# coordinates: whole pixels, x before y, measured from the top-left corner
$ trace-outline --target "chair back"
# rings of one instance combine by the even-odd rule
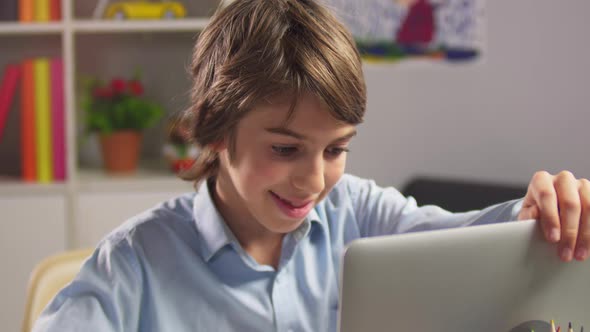
[[[29,332],[32,328],[35,321],[48,303],[61,289],[72,281],[79,271],[83,263],[92,253],[93,249],[81,249],[79,250],[67,251],[46,258],[37,264],[31,274],[28,286],[25,311],[22,327],[22,332]]]

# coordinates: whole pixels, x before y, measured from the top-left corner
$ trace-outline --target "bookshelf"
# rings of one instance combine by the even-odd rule
[[[13,267],[0,290],[10,302],[0,300],[0,318],[6,330],[18,330],[24,306],[24,293],[29,274],[36,262],[49,254],[66,249],[94,246],[106,233],[119,225],[127,218],[175,195],[194,190],[191,183],[181,181],[168,168],[162,157],[162,146],[165,141],[165,122],[144,132],[139,169],[136,174],[128,176],[111,176],[102,171],[98,145],[94,138],[84,134],[79,106],[79,78],[84,75],[108,79],[118,76],[130,77],[137,68],[141,69],[146,94],[165,107],[169,115],[182,110],[188,105],[188,92],[190,81],[186,71],[195,39],[206,24],[220,0],[183,1],[187,10],[187,17],[183,19],[139,21],[115,21],[91,18],[97,0],[61,0],[61,21],[44,23],[20,23],[16,21],[0,21],[0,71],[9,63],[20,63],[24,58],[41,57],[62,57],[64,69],[65,131],[67,176],[65,181],[46,184],[23,182],[20,178],[20,155],[19,100],[17,95],[9,113],[0,147],[0,205],[2,212],[0,243],[0,264]],[[11,255],[15,251],[20,252],[18,257]]]
[[[16,100],[7,123],[7,133],[1,144],[2,162],[9,165],[0,168],[0,199],[18,192],[25,200],[27,195],[48,194],[63,195],[67,203],[67,225],[75,225],[79,216],[76,207],[76,199],[82,194],[96,190],[103,192],[129,190],[149,191],[168,190],[186,191],[192,189],[192,185],[181,181],[168,170],[161,156],[161,146],[165,140],[164,131],[165,123],[144,133],[140,165],[137,174],[129,176],[111,176],[102,172],[100,156],[94,137],[83,134],[79,106],[79,94],[78,83],[80,75],[90,75],[107,79],[117,76],[130,76],[137,67],[141,69],[147,93],[157,101],[165,106],[170,115],[174,112],[182,110],[187,105],[189,81],[186,71],[194,39],[208,22],[208,17],[219,4],[217,0],[186,2],[187,18],[168,20],[109,20],[92,18],[92,13],[98,1],[86,1],[62,0],[62,19],[58,22],[38,23],[0,22],[0,67],[27,57],[45,56],[62,58],[64,62],[64,84],[66,123],[66,160],[68,176],[65,181],[48,184],[26,183],[18,180],[19,163],[18,122],[18,108]],[[80,245],[73,234],[67,234],[66,248]]]

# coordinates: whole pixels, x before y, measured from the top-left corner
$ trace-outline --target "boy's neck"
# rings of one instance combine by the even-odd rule
[[[253,241],[250,243],[244,243],[238,239],[240,243],[244,249],[258,264],[263,265],[267,265],[272,267],[277,271],[280,260],[282,245],[282,238],[278,241],[271,241],[265,242],[257,241]]]
[[[244,217],[250,215],[245,207],[230,207],[219,197],[217,180],[208,181],[209,191],[216,207],[227,225],[243,248],[258,264],[272,266],[276,271],[280,260],[283,239],[286,234],[275,233],[271,232],[259,224],[256,220],[252,220],[248,217]]]

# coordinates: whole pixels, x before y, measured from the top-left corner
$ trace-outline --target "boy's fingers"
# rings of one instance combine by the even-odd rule
[[[590,252],[590,182],[586,179],[581,179],[579,182],[579,192],[581,207],[581,213],[579,229],[577,241],[576,246],[575,258],[578,260],[585,260],[588,256]]]
[[[558,207],[557,202],[557,197],[554,186],[553,180],[553,176],[546,172],[538,172],[532,178],[530,191],[539,213],[538,218],[540,222],[544,233],[547,240],[554,243],[558,242],[560,239],[560,224]]]
[[[533,206],[525,207],[523,206],[518,216],[518,220],[539,219],[539,210],[537,206],[535,205],[531,205]]]
[[[572,173],[565,171],[558,174],[555,178],[555,188],[557,195],[559,210],[559,214],[561,226],[561,239],[559,248],[560,252],[560,256],[563,261],[569,261],[573,258],[575,245],[578,235],[578,230],[580,219],[581,205],[578,185],[576,180]]]

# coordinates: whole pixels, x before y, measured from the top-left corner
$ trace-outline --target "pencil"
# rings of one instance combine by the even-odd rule
[[[571,321],[570,323],[569,321],[568,328],[568,332],[573,332],[572,325]]]
[[[554,320],[552,320],[550,321],[551,325],[551,332],[556,332]]]

